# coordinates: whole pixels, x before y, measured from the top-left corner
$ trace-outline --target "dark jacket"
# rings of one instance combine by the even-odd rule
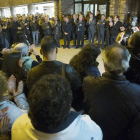
[[[72,26],[71,22],[68,22],[67,25],[65,21],[63,24],[62,31],[63,29],[63,33],[65,33],[65,32],[69,34],[67,35],[71,35],[72,27]]]
[[[53,32],[53,35],[60,35],[61,22],[60,24],[59,20],[55,26],[55,22],[52,26]]]
[[[74,19],[71,20],[72,26],[72,33],[75,34],[76,34],[76,24],[77,20],[74,21]]]
[[[131,55],[130,61],[129,64],[130,66],[127,72],[123,74],[126,76],[127,80],[129,80],[131,82],[136,83],[140,85],[140,53],[136,54],[135,55],[130,47],[128,47],[129,52]]]
[[[91,22],[87,21],[86,26],[88,26],[88,30],[91,31],[89,30],[94,31],[95,31],[96,19],[97,18],[93,18]]]
[[[42,28],[44,35],[52,35],[51,29],[51,25],[50,22],[46,23],[45,22],[42,24]],[[49,28],[46,27],[49,26]]]
[[[20,25],[22,29],[23,33],[27,35],[27,34],[31,34],[30,33],[29,27],[30,28],[29,22],[22,22],[24,21],[20,22]],[[27,23],[27,25],[25,25],[23,24]]]
[[[18,30],[18,27],[21,27],[19,23],[17,22],[13,22],[15,21],[11,22],[11,31],[13,36],[15,36]]]
[[[120,27],[122,27],[122,22],[118,21],[115,25],[112,26],[111,31],[111,35],[116,36],[121,32]]]
[[[98,28],[98,32],[104,32],[105,30],[106,20],[101,21],[103,20],[99,20],[99,24],[97,24]]]
[[[5,48],[6,48],[8,41],[8,37],[6,33],[2,32],[0,34],[0,51],[1,51]]]
[[[32,22],[30,23],[31,31],[35,31],[39,30],[39,26],[37,22],[35,20],[35,23]]]
[[[104,139],[102,140],[140,140],[140,132],[139,134],[140,128],[140,86],[136,84],[131,83],[127,81],[124,75],[120,75],[116,76],[109,73],[105,73],[100,77],[96,77],[90,76],[85,78],[83,84],[84,97],[84,101],[86,108],[86,112],[101,128],[103,132]]]
[[[85,34],[85,21],[77,21],[76,24],[76,32],[79,32],[80,30],[81,34]],[[82,25],[82,26],[79,25],[83,24]]]
[[[73,96],[74,100],[73,99],[72,107],[73,107],[77,110],[81,110],[83,106],[82,107],[83,98],[81,82],[79,80],[78,76],[76,72],[70,65],[62,63],[63,62],[55,61],[43,61],[41,64],[31,69],[28,74],[27,80],[27,84],[30,89],[31,89],[34,84],[43,76],[47,74],[57,74],[62,75],[62,66],[66,67],[65,68],[65,76],[66,78],[69,82],[71,86],[71,88],[73,92]]]

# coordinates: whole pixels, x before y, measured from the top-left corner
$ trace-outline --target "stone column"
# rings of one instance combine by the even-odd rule
[[[15,16],[15,8],[14,7],[10,7],[11,15],[11,16]]]
[[[55,16],[59,16],[59,2],[60,1],[56,0],[54,2],[54,4]]]
[[[110,15],[114,16],[115,14],[115,0],[110,0]]]
[[[28,6],[28,14],[34,15],[35,13],[35,5],[31,4],[29,5]]]

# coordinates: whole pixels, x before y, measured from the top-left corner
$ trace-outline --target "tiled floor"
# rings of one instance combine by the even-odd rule
[[[73,48],[73,46],[71,46],[71,49],[65,49],[61,48],[63,47],[59,48],[58,53],[57,60],[63,62],[63,63],[67,63],[68,64],[72,57],[78,53],[81,49],[77,49]],[[101,54],[97,59],[97,60],[99,63],[99,67],[98,67],[101,73],[101,75],[104,71],[104,68],[102,59]],[[36,47],[38,53],[40,54],[40,47]],[[63,40],[61,40],[61,44],[63,44]],[[85,44],[89,42],[85,41]],[[72,45],[72,41],[71,44]]]

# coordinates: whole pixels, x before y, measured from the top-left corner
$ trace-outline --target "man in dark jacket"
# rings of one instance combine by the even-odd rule
[[[77,15],[75,13],[73,16],[72,22],[71,20],[72,26],[72,34],[73,40],[73,44],[76,48],[76,29]]]
[[[61,24],[59,20],[58,22],[58,17],[56,15],[54,18],[54,22],[52,27],[53,31],[54,38],[56,39],[58,47],[60,47],[60,32]]]
[[[51,36],[52,34],[51,29],[51,25],[49,21],[48,20],[48,16],[47,18],[46,16],[45,21],[42,25],[42,31],[43,29],[44,36]]]
[[[35,19],[34,17],[30,24],[31,30],[32,31],[33,43],[34,44],[38,45],[38,33],[39,27],[38,23]]]
[[[72,25],[68,16],[65,18],[65,21],[62,28],[64,35],[64,48],[66,48],[70,49],[70,40],[72,28]]]
[[[82,47],[84,46],[84,42],[85,28],[84,30],[85,26],[85,21],[81,20],[83,19],[83,17],[81,14],[79,17],[79,22],[78,20],[76,24],[77,28],[76,27],[77,35],[77,48]],[[81,40],[81,44],[80,46],[80,42]]]
[[[17,31],[21,31],[22,29],[20,25],[17,21],[17,17],[13,17],[13,21],[11,23],[11,31],[13,39],[14,44],[15,42],[15,40]]]
[[[101,77],[97,77],[91,76],[85,78],[83,84],[84,97],[84,101],[86,108],[86,113],[90,115],[90,116],[101,128],[103,132],[104,138],[104,140],[140,140],[140,87],[139,85],[132,83],[129,82],[123,74],[123,72],[127,71],[129,64],[130,56],[131,56],[126,48],[127,47],[122,46],[118,44],[114,44],[113,46],[110,46],[106,48],[103,52],[103,59],[105,70],[106,71]]]
[[[102,39],[102,49],[104,49],[104,38],[105,32],[105,28],[106,22],[104,13],[103,15],[102,13],[101,20],[99,20],[98,24],[97,22],[98,30],[98,47],[100,47],[100,43]]]
[[[43,76],[47,74],[56,74],[63,75],[69,82],[71,86],[71,88],[73,92],[73,99],[72,107],[73,107],[77,110],[83,109],[82,108],[83,96],[82,92],[82,88],[81,83],[79,80],[78,76],[76,72],[70,65],[62,63],[63,62],[56,61],[56,59],[58,51],[57,44],[56,40],[52,37],[48,36],[49,37],[44,37],[41,42],[41,53],[43,56],[43,62],[39,65],[31,69],[28,74],[27,79],[27,84],[30,89],[31,89],[34,84]]]
[[[90,18],[88,20],[86,25],[88,26],[88,32],[89,42],[90,44],[92,39],[92,43],[94,46],[94,36],[96,28],[95,27],[96,23],[96,19],[97,18],[93,17],[93,13],[88,14],[90,15]]]
[[[111,31],[110,33],[111,35],[110,39],[111,45],[115,42],[117,37],[120,32],[121,32],[120,27],[122,27],[122,23],[123,22],[119,21],[119,16],[115,16],[114,19],[114,25],[111,21],[110,23]]]
[[[2,26],[0,24],[0,51],[1,51],[5,48],[9,48],[9,45],[8,38],[7,34],[2,31]]]

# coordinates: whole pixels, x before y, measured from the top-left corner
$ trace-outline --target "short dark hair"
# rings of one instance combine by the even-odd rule
[[[113,16],[109,16],[109,17],[113,19]]]
[[[35,128],[36,129],[43,132],[46,130],[50,130],[54,129],[58,126],[65,121],[69,114],[72,100],[72,92],[68,81],[60,75],[55,74],[49,74],[51,75],[46,75],[41,78],[33,87],[30,92],[28,97],[30,108],[28,115],[31,120],[32,123]]]
[[[118,18],[119,21],[120,17],[117,15],[114,17]]]
[[[57,47],[57,43],[55,39],[53,37],[49,36],[46,36],[42,39],[41,44],[41,50],[43,51],[43,55],[46,55],[51,52],[55,50],[54,49],[58,48]]]

